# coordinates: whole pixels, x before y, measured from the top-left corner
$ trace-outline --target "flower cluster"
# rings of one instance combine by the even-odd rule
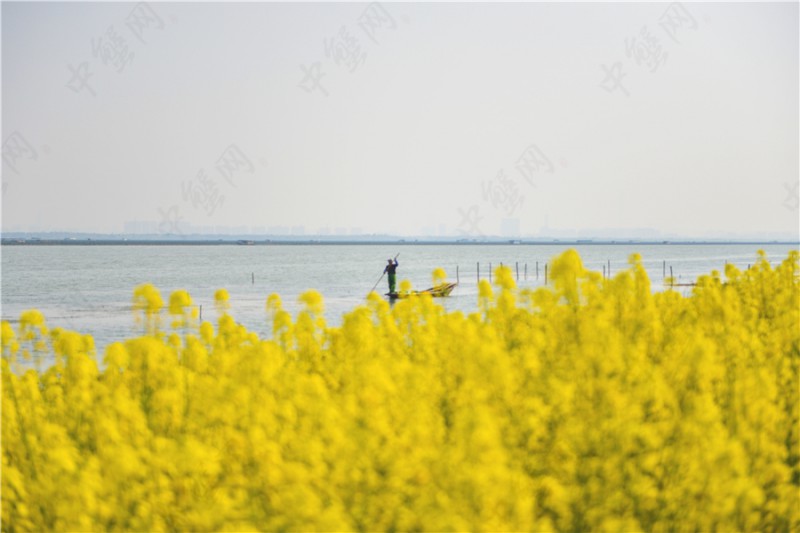
[[[324,299],[313,290],[300,297],[305,309],[293,318],[274,294],[265,303],[272,336],[265,340],[230,317],[227,291],[217,291],[218,323],[198,322],[188,293],[178,291],[167,300],[171,327],[163,328],[164,300],[152,285],[136,288],[133,305],[143,326],[143,336],[111,344],[98,364],[91,336],[48,327],[40,312],[24,312],[16,329],[2,323],[2,528],[7,531],[214,530],[350,531],[355,530],[561,531],[680,530],[797,531],[800,527],[800,289],[797,251],[774,269],[763,256],[746,272],[732,267],[700,278],[688,297],[670,290],[654,293],[639,256],[611,280],[585,269],[577,253],[569,250],[551,262],[552,285],[534,290],[518,290],[507,267],[496,270],[494,286],[482,280],[477,313],[447,312],[428,296],[413,296],[391,306],[374,293],[333,328],[324,321]],[[33,369],[24,361],[38,354],[55,361],[48,369]]]

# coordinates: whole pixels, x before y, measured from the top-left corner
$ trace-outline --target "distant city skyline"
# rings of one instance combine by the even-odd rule
[[[539,240],[543,241],[562,240],[566,242],[587,240],[606,241],[622,241],[673,242],[690,241],[771,242],[775,241],[800,243],[799,237],[791,232],[781,233],[746,233],[722,232],[696,233],[692,235],[662,232],[652,228],[618,228],[568,229],[541,228],[539,232],[522,233],[505,232],[489,235],[466,235],[455,230],[449,230],[445,227],[435,228],[428,227],[414,233],[398,234],[375,232],[365,232],[363,228],[329,227],[310,229],[303,226],[196,226],[189,224],[182,225],[179,232],[164,229],[163,225],[156,221],[127,221],[120,232],[75,232],[37,228],[12,227],[4,229],[3,235],[45,238],[49,238],[53,235],[77,236],[92,235],[114,237],[159,237],[178,240],[187,239],[224,237],[273,238],[304,240],[314,239],[345,240],[352,238],[359,240],[374,238],[383,239],[414,239],[451,241],[465,239],[472,241],[489,240]]]
[[[2,232],[63,231],[118,234],[139,226],[160,234],[247,232],[255,234],[318,235],[482,236],[681,237],[800,239],[800,71],[797,3],[379,3],[147,3],[7,2],[2,4]]]

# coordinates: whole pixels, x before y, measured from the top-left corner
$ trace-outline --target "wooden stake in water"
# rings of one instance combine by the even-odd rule
[[[611,275],[610,258],[608,261],[608,270],[607,268],[608,275],[609,280],[611,276]]]
[[[606,266],[604,265],[602,266],[603,272],[603,279],[606,279]]]
[[[516,264],[516,280],[519,281],[519,265],[517,261]]]
[[[663,264],[663,268],[662,277],[665,278],[666,278],[666,262],[664,259]]]
[[[459,277],[459,267],[457,264],[457,284],[458,284],[460,280]]]
[[[199,308],[199,319],[202,323],[202,305],[200,305]]]
[[[548,266],[549,265],[545,264],[544,269],[544,279],[545,285],[547,285],[548,277]]]
[[[536,267],[535,265],[536,274],[536,278],[538,281],[539,277],[539,264],[537,260],[536,263]]]

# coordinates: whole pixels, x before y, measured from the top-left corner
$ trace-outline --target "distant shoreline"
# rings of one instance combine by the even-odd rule
[[[781,245],[800,246],[798,241],[748,241],[680,240],[553,240],[518,239],[491,239],[425,240],[403,239],[372,240],[296,239],[215,239],[100,239],[89,238],[81,239],[2,238],[0,242],[2,246],[215,246],[241,246],[330,245],[334,246],[341,245],[402,245],[448,246],[477,245],[565,246],[618,245],[661,245],[665,246],[678,245]]]

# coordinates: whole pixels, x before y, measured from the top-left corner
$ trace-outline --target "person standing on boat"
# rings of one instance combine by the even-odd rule
[[[399,264],[396,258],[394,259],[388,259],[388,263],[385,268],[384,273],[388,273],[389,293],[394,294],[396,287],[396,269]]]

